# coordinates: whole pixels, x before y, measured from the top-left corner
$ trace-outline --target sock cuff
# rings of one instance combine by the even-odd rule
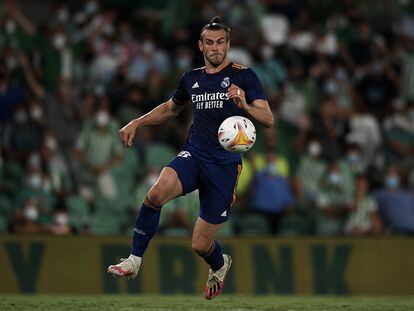
[[[206,257],[210,256],[213,252],[215,248],[216,241],[213,241],[213,242],[210,248],[206,254],[203,256]]]
[[[144,200],[143,204],[148,207],[154,210],[159,211],[160,211],[162,206],[157,205],[150,200],[149,200],[147,196]]]

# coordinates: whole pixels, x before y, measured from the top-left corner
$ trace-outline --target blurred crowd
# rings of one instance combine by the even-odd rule
[[[191,118],[191,107],[187,107],[179,117],[159,126],[139,129],[132,148],[126,149],[121,146],[118,136],[119,127],[169,99],[182,72],[204,65],[196,46],[200,30],[213,15],[220,15],[232,29],[229,59],[253,69],[261,79],[276,121],[275,129],[258,128],[258,139],[254,148],[243,156],[243,170],[238,187],[238,199],[232,210],[231,220],[224,225],[221,235],[345,235],[414,234],[414,1],[322,0],[229,0],[121,1],[101,0],[40,2],[36,5],[21,1],[3,0],[0,6],[0,233],[129,235],[139,206],[164,165],[174,156],[186,137]],[[160,232],[168,236],[189,236],[198,214],[198,195],[195,191],[163,206]]]

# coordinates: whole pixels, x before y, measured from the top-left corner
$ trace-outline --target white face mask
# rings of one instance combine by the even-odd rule
[[[331,185],[335,185],[335,186],[339,184],[341,181],[342,177],[339,172],[334,171],[332,172],[328,175],[328,180]]]
[[[151,41],[147,41],[143,43],[142,48],[142,52],[145,54],[149,54],[153,53],[155,49],[154,45]]]
[[[102,126],[102,127],[107,125],[109,121],[109,116],[107,112],[103,111],[99,111],[96,116],[96,122],[98,126]]]
[[[115,30],[112,24],[106,24],[103,28],[103,33],[104,33],[109,36],[113,35],[115,31]]]
[[[30,112],[31,117],[35,120],[39,120],[41,119],[43,115],[43,111],[40,107],[36,106],[32,108]]]
[[[68,224],[68,216],[67,214],[63,212],[58,212],[60,213],[55,214],[54,218],[54,222],[59,225],[63,226]]]
[[[274,50],[272,46],[268,46],[268,45],[263,47],[261,52],[262,54],[262,56],[264,60],[268,60],[272,58],[274,55]]]
[[[14,21],[12,20],[8,20],[5,25],[5,29],[8,34],[12,34],[14,33],[16,29],[16,25]]]
[[[32,153],[29,158],[29,166],[32,167],[40,167],[41,163],[41,158],[39,153]]]
[[[89,15],[94,14],[97,10],[98,8],[96,2],[92,1],[90,1],[85,5],[85,9],[84,10],[87,15]]]
[[[186,70],[186,69],[190,68],[191,64],[191,59],[187,57],[184,56],[177,59],[177,67],[182,70]]]
[[[17,111],[15,115],[15,119],[18,124],[22,124],[26,122],[27,120],[27,116],[26,112],[21,110],[22,111]]]
[[[35,174],[30,175],[28,180],[29,186],[33,189],[40,189],[42,185],[42,176],[39,174],[35,173]]]
[[[24,207],[24,215],[28,220],[35,221],[38,219],[39,213],[39,212],[36,206],[32,205],[31,205]]]
[[[56,139],[52,137],[48,137],[45,142],[46,147],[53,151],[57,149],[57,143]]]
[[[62,23],[66,23],[69,19],[69,11],[66,9],[60,9],[57,13],[57,20]]]
[[[63,49],[66,45],[66,36],[62,34],[58,34],[53,37],[53,41],[52,42],[54,47],[59,50]]]
[[[311,142],[308,147],[308,152],[311,157],[315,158],[319,156],[321,152],[321,145],[319,143],[315,142]]]

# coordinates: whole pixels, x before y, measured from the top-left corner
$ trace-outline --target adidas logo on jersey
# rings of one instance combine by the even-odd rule
[[[192,87],[192,89],[197,88],[199,88],[199,86],[198,82],[195,82]]]
[[[221,216],[226,217],[227,215],[227,210],[225,211],[221,214]]]

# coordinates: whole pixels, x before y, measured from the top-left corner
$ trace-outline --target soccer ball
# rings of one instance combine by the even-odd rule
[[[253,124],[249,119],[239,116],[234,116],[228,118],[223,121],[219,128],[218,133],[218,139],[221,145],[225,150],[237,152],[245,152],[251,148],[254,144],[256,139],[256,132],[255,128]]]

